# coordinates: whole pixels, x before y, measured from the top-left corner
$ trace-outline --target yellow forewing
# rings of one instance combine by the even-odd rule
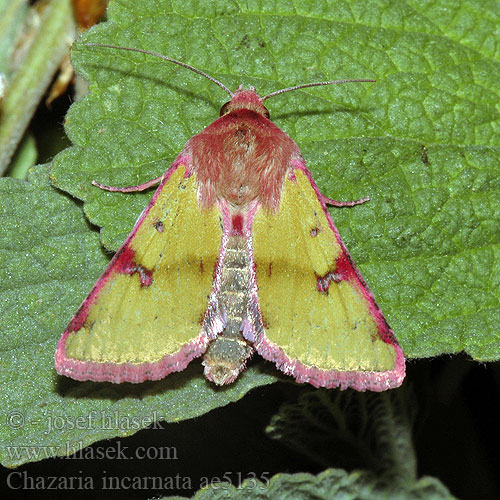
[[[296,182],[287,178],[284,185],[278,213],[261,210],[257,213],[253,227],[254,241],[254,255],[259,302],[266,336],[271,343],[277,345],[289,359],[298,361],[307,367],[314,367],[321,370],[356,371],[385,371],[395,369],[396,352],[392,345],[381,340],[377,322],[357,279],[330,281],[328,292],[319,292],[317,278],[336,271],[336,260],[345,254],[329,224],[320,202],[308,178],[300,169],[295,170]]]
[[[219,254],[222,230],[217,209],[201,210],[198,204],[195,175],[185,178],[185,169],[182,165],[173,172],[135,232],[129,240],[108,276],[103,275],[104,284],[88,307],[88,316],[83,326],[77,331],[69,335],[66,342],[66,354],[68,358],[99,363],[153,363],[168,355],[174,355],[186,344],[200,336],[202,321],[211,291],[215,264]],[[121,272],[120,267],[128,255],[132,256],[137,272]],[[148,272],[152,278],[149,285],[143,284]]]

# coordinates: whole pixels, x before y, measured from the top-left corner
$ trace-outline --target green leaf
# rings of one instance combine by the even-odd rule
[[[332,212],[344,240],[378,300],[408,357],[430,356],[464,350],[477,360],[499,359],[500,244],[498,66],[497,34],[500,14],[496,3],[428,1],[410,2],[362,1],[179,1],[116,0],[110,4],[109,21],[84,34],[85,41],[117,44],[157,51],[196,66],[234,89],[240,84],[255,86],[261,94],[298,83],[339,78],[377,78],[377,83],[306,89],[276,97],[267,103],[273,120],[296,140],[320,188],[326,195],[344,200],[370,195],[371,202],[351,209],[337,209]],[[2,423],[8,411],[20,410],[26,423],[20,430],[1,424],[2,444],[58,446],[65,442],[87,444],[106,437],[129,434],[137,430],[110,431],[98,427],[43,434],[50,414],[75,418],[94,410],[149,417],[159,408],[168,408],[167,421],[190,417],[241,397],[249,388],[275,380],[254,367],[226,391],[216,391],[202,380],[199,366],[159,382],[137,386],[79,383],[55,377],[52,357],[58,337],[106,263],[95,234],[86,223],[74,201],[49,188],[45,174],[39,173],[27,183],[12,180],[1,183],[1,285],[2,337],[1,379]],[[203,77],[150,56],[76,44],[73,51],[73,63],[91,84],[91,94],[71,108],[65,124],[74,146],[56,157],[51,172],[52,184],[82,201],[87,220],[102,228],[101,239],[107,249],[116,251],[153,192],[130,195],[104,192],[90,185],[93,179],[112,185],[133,185],[163,174],[188,139],[214,120],[227,96]],[[4,447],[4,463],[12,465],[29,459],[9,457]],[[48,455],[66,453],[58,447]]]
[[[112,3],[108,22],[85,35],[85,41],[148,49],[182,60],[216,77],[233,89],[240,84],[256,86],[261,95],[297,83],[348,77],[377,78],[377,84],[349,84],[287,93],[268,101],[272,119],[295,139],[323,193],[342,200],[371,196],[371,202],[351,209],[335,209],[332,214],[348,247],[377,298],[408,357],[423,357],[466,350],[475,360],[499,359],[500,212],[498,162],[499,142],[498,79],[492,77],[500,70],[491,50],[494,32],[481,27],[494,23],[483,9],[466,8],[477,29],[459,33],[455,19],[464,15],[460,8],[437,2],[420,3],[350,2],[198,2],[167,3],[123,0]],[[75,146],[57,157],[50,177],[56,186],[85,201],[85,212],[91,222],[102,227],[102,240],[107,249],[116,250],[153,193],[127,195],[103,192],[90,185],[93,179],[109,185],[136,185],[164,173],[189,138],[218,117],[218,108],[228,99],[220,89],[198,75],[151,56],[77,44],[73,49],[73,63],[91,84],[91,95],[73,106],[67,118],[67,131]]]
[[[195,363],[182,373],[172,375],[160,381],[138,384],[81,383],[56,375],[54,367],[54,353],[57,341],[77,307],[109,260],[101,250],[97,234],[90,230],[81,210],[72,199],[57,191],[49,184],[47,167],[36,167],[26,182],[8,178],[0,180],[0,298],[0,349],[1,353],[0,376],[0,462],[9,467],[58,455],[68,455],[96,441],[116,436],[130,435],[158,421],[172,422],[195,417],[239,399],[254,387],[274,382],[275,377],[264,373],[258,365],[250,367],[236,383],[225,389],[216,389],[203,378],[200,365]]]

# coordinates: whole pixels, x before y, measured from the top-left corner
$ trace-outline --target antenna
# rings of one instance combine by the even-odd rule
[[[137,52],[154,56],[160,58],[178,65],[190,70],[206,78],[214,83],[220,87],[232,97],[234,96],[234,93],[231,91],[223,84],[214,78],[194,67],[182,62],[156,52],[136,48],[132,48],[107,44],[93,43],[86,43],[83,45],[88,46],[101,47],[114,49],[121,50]]]
[[[107,44],[93,43],[84,43],[85,46],[110,48],[113,49],[128,51],[137,52],[160,58],[178,65],[194,72],[208,79],[223,89],[232,98],[235,94],[222,83],[204,72],[194,67],[182,62],[159,53],[147,50]],[[376,80],[370,79],[344,79],[340,80],[328,81],[304,84],[278,90],[271,93],[260,99],[262,101],[286,92],[311,87],[345,83],[354,82],[376,82]]]
[[[376,82],[376,80],[370,79],[341,79],[343,80],[326,81],[299,85],[291,87],[278,90],[271,93],[261,98],[262,101],[283,93],[295,90],[300,89],[311,87],[327,85],[333,84],[337,84],[353,82]]]

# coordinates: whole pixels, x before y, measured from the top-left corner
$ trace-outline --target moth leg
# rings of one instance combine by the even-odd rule
[[[93,179],[92,183],[93,185],[99,187],[99,188],[107,191],[127,193],[130,192],[138,192],[143,191],[150,188],[150,187],[158,185],[162,181],[163,175],[144,183],[136,186],[125,187],[121,187],[109,186],[99,183]]]

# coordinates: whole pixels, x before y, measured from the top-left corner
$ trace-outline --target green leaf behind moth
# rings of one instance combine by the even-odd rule
[[[118,0],[110,4],[109,21],[84,34],[84,42],[117,44],[156,51],[192,64],[235,89],[239,84],[255,86],[261,94],[298,83],[339,78],[376,78],[377,84],[348,84],[287,93],[266,102],[273,120],[296,140],[321,190],[340,201],[370,196],[371,202],[349,209],[333,209],[332,214],[347,245],[394,330],[407,357],[425,357],[464,350],[477,360],[495,360],[500,358],[500,281],[499,114],[498,105],[500,67],[493,34],[500,21],[472,2],[450,5],[439,1],[413,2],[254,2],[162,2]],[[109,185],[132,186],[163,174],[188,139],[217,118],[220,106],[229,99],[222,90],[198,75],[151,56],[86,46],[79,42],[73,47],[73,63],[90,83],[90,96],[72,106],[65,125],[75,146],[56,157],[50,177],[56,186],[83,200],[85,213],[91,222],[100,227],[103,246],[116,251],[152,194],[106,193],[90,185],[93,179]]]
[[[118,44],[161,52],[204,70],[234,89],[240,84],[255,86],[261,94],[294,84],[336,78],[377,78],[377,84],[357,84],[309,89],[276,97],[267,103],[273,120],[298,143],[320,188],[327,195],[343,201],[369,195],[372,201],[356,208],[332,210],[340,232],[394,330],[408,358],[465,351],[478,360],[494,360],[500,358],[500,239],[499,110],[499,55],[496,34],[500,28],[498,7],[485,9],[479,0],[453,3],[436,0],[397,2],[228,1],[171,2],[116,0],[110,4],[109,21],[84,34],[85,41]],[[275,380],[254,366],[226,391],[215,391],[204,382],[197,367],[159,382],[139,386],[78,383],[55,377],[52,354],[61,332],[107,263],[98,240],[74,200],[49,187],[44,169],[35,171],[28,183],[3,179],[0,185],[1,365],[0,417],[6,422],[8,411],[21,411],[23,422],[0,427],[2,445],[55,446],[49,455],[62,454],[62,442],[85,445],[103,438],[135,432],[133,428],[118,432],[99,428],[43,433],[49,414],[76,417],[97,410],[150,417],[157,407],[168,408],[167,421],[188,418],[242,397],[249,388]],[[74,146],[55,157],[50,174],[52,185],[83,201],[84,213],[92,224],[101,227],[101,241],[108,250],[116,251],[153,194],[106,193],[90,185],[93,179],[112,185],[133,185],[163,174],[188,139],[217,117],[220,106],[228,99],[219,88],[197,75],[145,55],[74,44],[73,63],[90,83],[90,95],[70,108],[65,127]],[[10,465],[43,458],[15,457],[2,447],[2,461]]]
[[[54,352],[58,339],[78,306],[102,271],[109,259],[102,251],[97,233],[92,231],[74,200],[58,191],[49,184],[47,167],[36,167],[27,182],[8,178],[0,180],[0,325],[0,349],[1,353],[0,376],[0,462],[9,467],[58,455],[67,455],[96,441],[117,436],[130,435],[158,421],[178,421],[195,417],[239,399],[252,388],[276,381],[275,377],[262,372],[259,366],[251,366],[237,382],[224,390],[217,390],[203,379],[200,365],[195,363],[182,373],[172,375],[160,381],[138,384],[81,383],[56,375],[54,367]],[[104,422],[117,422],[111,426]]]

